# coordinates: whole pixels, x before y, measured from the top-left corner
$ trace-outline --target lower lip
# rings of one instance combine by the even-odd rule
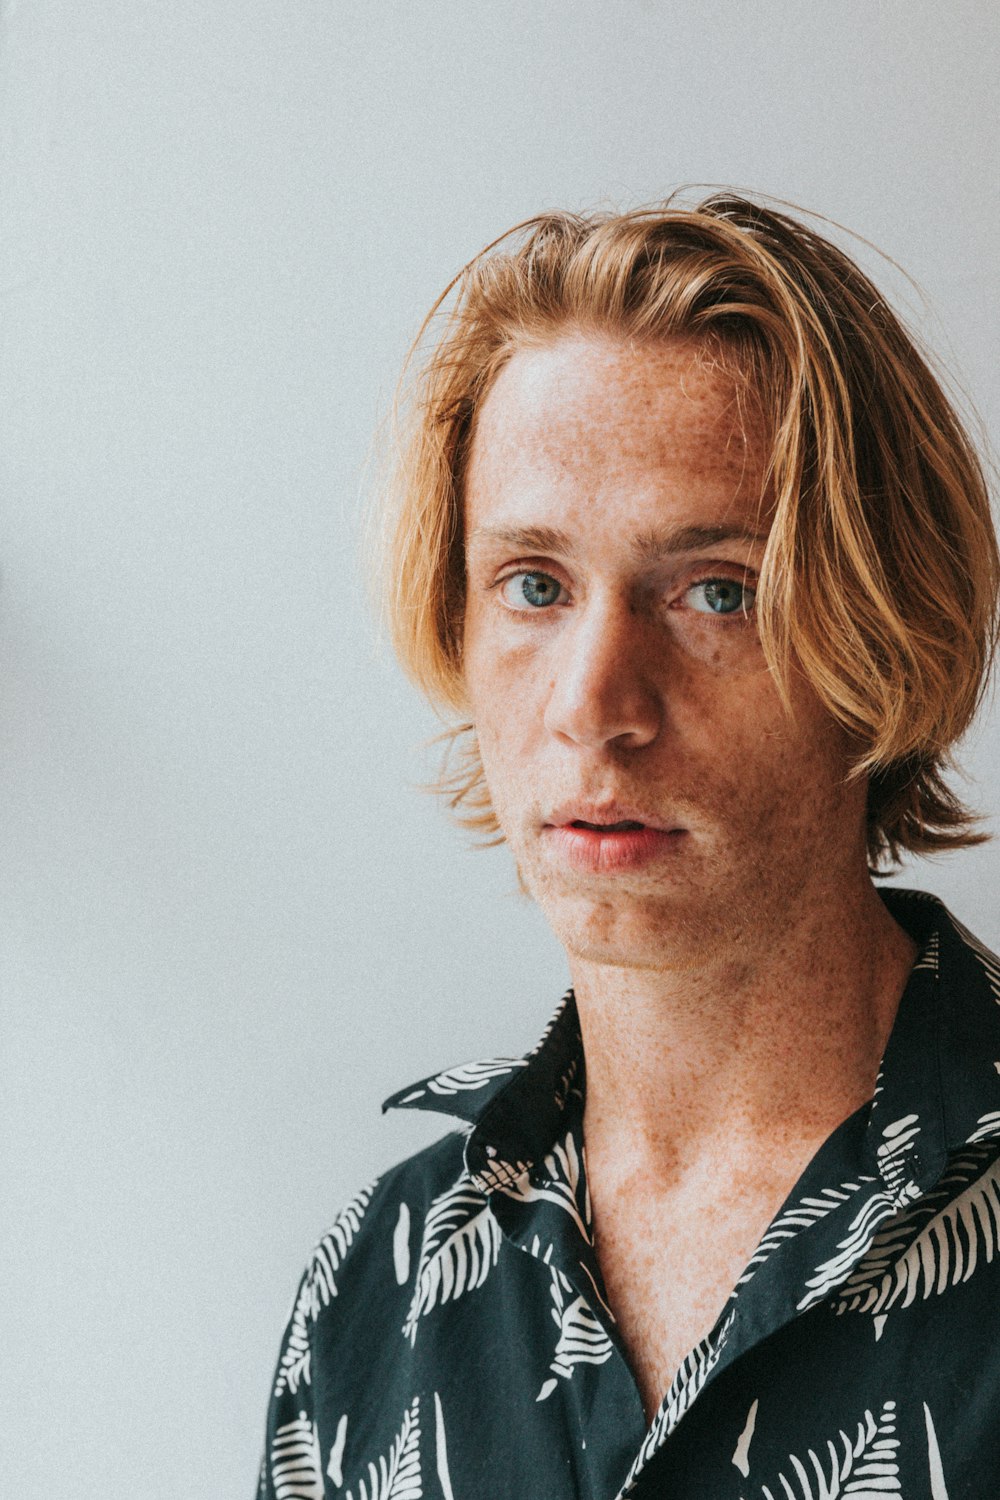
[[[591,873],[609,874],[643,867],[674,852],[683,839],[686,830],[662,830],[645,827],[636,830],[605,832],[566,825],[548,827],[546,831],[558,851],[574,868]]]

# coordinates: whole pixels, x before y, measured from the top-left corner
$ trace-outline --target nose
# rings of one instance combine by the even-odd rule
[[[579,608],[561,629],[552,665],[554,674],[544,716],[545,727],[558,737],[588,748],[616,747],[638,749],[655,739],[662,724],[662,704],[652,668],[652,645],[648,637],[648,626],[625,600],[609,600]]]

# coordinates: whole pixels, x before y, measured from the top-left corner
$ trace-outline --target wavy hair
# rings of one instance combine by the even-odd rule
[[[787,703],[790,672],[800,671],[858,748],[850,774],[868,776],[868,856],[874,873],[907,851],[924,854],[980,843],[987,837],[946,780],[952,748],[970,724],[983,694],[997,635],[1000,561],[984,472],[972,443],[927,358],[865,273],[830,240],[783,211],[725,192],[688,207],[671,198],[662,204],[617,214],[544,213],[508,231],[467,264],[434,304],[411,349],[396,405],[395,475],[382,489],[369,533],[391,639],[406,673],[453,722],[437,788],[461,821],[487,835],[497,831],[463,688],[462,648],[465,589],[462,482],[477,412],[502,366],[518,348],[581,328],[640,340],[678,338],[704,345],[738,374],[765,421],[774,512],[756,596],[765,659]]]

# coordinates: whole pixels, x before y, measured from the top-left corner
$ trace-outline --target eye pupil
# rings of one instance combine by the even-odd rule
[[[740,583],[730,580],[719,579],[707,581],[703,586],[705,601],[715,613],[729,613],[741,607],[743,603],[743,587]]]
[[[523,575],[521,589],[524,599],[531,605],[537,607],[554,603],[558,597],[560,585],[557,581],[546,575],[538,573],[527,573]]]

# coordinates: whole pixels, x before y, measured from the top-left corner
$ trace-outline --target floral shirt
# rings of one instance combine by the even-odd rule
[[[451,1068],[396,1095],[385,1105],[451,1113],[459,1128],[359,1192],[321,1239],[303,1276],[281,1351],[272,1395],[259,1494],[264,1500],[614,1500],[619,1497],[689,1500],[881,1500],[993,1500],[1000,1490],[1000,963],[928,894],[882,889],[885,904],[921,946],[889,1040],[873,1098],[835,1130],[811,1161],[766,1232],[708,1336],[686,1357],[650,1426],[606,1297],[593,1243],[583,1143],[584,1055],[571,991],[532,1054]]]

